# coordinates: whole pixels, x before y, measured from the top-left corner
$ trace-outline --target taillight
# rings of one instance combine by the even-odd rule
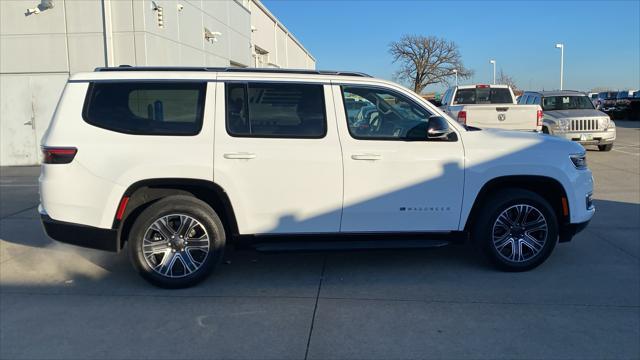
[[[458,122],[459,122],[462,124],[466,125],[467,121],[467,116],[466,111],[459,111],[457,117]]]
[[[541,109],[537,110],[537,126],[542,126],[543,122],[543,110],[539,110]]]
[[[43,156],[42,161],[45,164],[66,164],[71,162],[74,158],[77,153],[77,149],[70,147],[42,147],[42,152]]]

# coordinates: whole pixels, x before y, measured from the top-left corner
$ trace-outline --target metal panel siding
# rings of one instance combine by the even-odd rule
[[[251,57],[250,39],[241,35],[234,31],[230,31],[230,40],[229,38],[231,44],[229,56],[230,60],[241,64],[247,66],[252,66]]]
[[[286,35],[281,28],[276,26],[276,39],[277,55],[276,64],[282,67],[288,67],[287,63],[286,42]]]
[[[0,166],[13,165],[27,165],[36,163],[38,161],[36,152],[37,148],[35,134],[31,126],[25,124],[31,120],[32,112],[32,99],[29,84],[29,75],[0,75],[0,111],[2,115],[2,121],[0,121]]]
[[[67,72],[69,68],[67,62],[67,51],[66,38],[64,34],[44,34],[40,35],[12,35],[0,37],[0,73],[9,73],[50,72]]]
[[[129,32],[134,31],[134,18],[133,16],[134,12],[132,0],[111,0],[111,24],[114,34],[121,32]]]
[[[97,64],[102,65],[106,65],[105,61],[104,46],[104,38],[102,33],[87,34],[68,34],[68,44],[70,72],[74,73],[87,71],[91,71],[95,68]]]
[[[0,0],[0,36],[8,35],[61,34],[65,33],[65,20],[64,7],[62,2],[58,2],[54,8],[44,11],[39,14],[25,15],[26,9],[36,7],[41,1],[27,0]]]
[[[202,8],[205,13],[210,16],[225,24],[229,22],[229,12],[228,7],[232,1],[211,1],[205,0],[202,4]]]
[[[181,43],[203,51],[204,47],[204,43],[203,14],[201,10],[189,3],[183,3],[184,9],[178,13],[179,29],[179,38]],[[180,65],[186,65],[185,63]]]
[[[102,34],[103,30],[102,4],[101,1],[65,1],[64,6],[66,12],[67,28],[68,33],[98,33]],[[57,4],[60,6],[63,4]]]
[[[229,15],[228,26],[238,32],[244,34],[249,38],[251,26],[251,15],[249,11],[243,6],[237,2],[233,1],[228,1],[228,7]]]
[[[272,57],[275,55],[276,47],[274,32],[275,22],[270,18],[256,6],[252,7],[251,19],[252,25],[255,27],[256,31],[252,32],[252,40],[256,45],[270,53]]]

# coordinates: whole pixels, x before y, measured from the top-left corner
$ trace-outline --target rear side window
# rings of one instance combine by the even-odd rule
[[[319,84],[253,83],[226,83],[226,112],[227,130],[230,135],[244,137],[314,138],[323,138],[326,133],[326,118],[323,85]]]
[[[83,117],[86,122],[95,126],[122,133],[142,135],[181,135],[185,136],[198,134],[202,128],[206,82],[96,82],[90,84],[83,112]]]

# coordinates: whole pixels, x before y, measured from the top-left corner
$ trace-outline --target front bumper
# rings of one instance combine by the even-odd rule
[[[84,247],[115,252],[119,251],[118,240],[118,234],[117,230],[99,228],[54,220],[45,214],[41,214],[41,220],[46,233],[49,237],[57,241]]]
[[[611,144],[615,142],[616,136],[616,132],[615,128],[611,128],[605,131],[585,132],[568,132],[554,131],[552,135],[564,138],[571,141],[577,142],[583,145],[602,145]]]

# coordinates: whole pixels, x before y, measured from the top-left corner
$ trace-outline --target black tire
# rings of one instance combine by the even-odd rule
[[[545,134],[550,134],[550,133],[547,127],[546,126],[542,128],[542,133]]]
[[[501,190],[490,195],[480,210],[472,231],[472,239],[475,245],[490,262],[501,270],[515,272],[530,270],[542,264],[550,255],[558,240],[558,226],[556,213],[547,201],[537,194],[527,190],[514,188]],[[494,227],[499,216],[506,210],[521,204],[535,208],[545,219],[547,227],[547,231],[544,243],[535,256],[530,248],[524,249],[530,252],[531,257],[522,261],[511,261],[498,251],[493,241]]]
[[[613,144],[607,144],[605,145],[598,145],[599,152],[600,151],[611,151],[613,148]]]
[[[213,209],[203,201],[187,195],[177,195],[164,198],[147,207],[135,220],[128,238],[129,258],[133,266],[142,277],[154,285],[164,288],[184,288],[192,286],[202,281],[213,272],[214,268],[222,261],[226,240],[224,228],[220,219]],[[191,255],[200,256],[200,262],[191,262],[192,266],[200,266],[187,275],[186,262],[180,259],[180,264],[171,266],[171,275],[167,276],[161,274],[148,263],[159,258],[155,255],[151,256],[149,260],[145,259],[143,251],[144,238],[148,230],[156,220],[168,216],[175,216],[175,214],[185,215],[199,222],[197,227],[200,232],[206,230],[208,240],[208,252],[204,256],[204,251],[194,254],[194,250],[188,250],[186,240],[182,245],[184,251],[176,251],[182,254],[189,251],[189,259],[194,259]],[[164,244],[164,238],[160,232],[155,232],[158,237],[158,243]],[[176,269],[177,275],[170,277]],[[162,260],[165,255],[159,255]],[[182,266],[182,273],[178,272]],[[184,240],[188,239],[186,234]]]

